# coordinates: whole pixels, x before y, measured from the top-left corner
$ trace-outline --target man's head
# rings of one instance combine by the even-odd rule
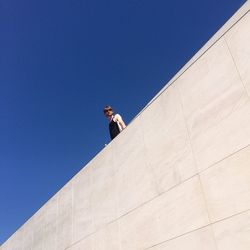
[[[113,115],[113,111],[111,106],[105,106],[103,110],[105,116],[107,117],[111,117]]]

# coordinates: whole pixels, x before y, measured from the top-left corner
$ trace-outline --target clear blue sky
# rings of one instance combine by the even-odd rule
[[[0,245],[12,234],[92,158],[98,153],[109,140],[107,122],[103,116],[102,109],[104,105],[111,104],[123,117],[127,124],[231,16],[246,1],[242,0],[184,0],[180,1],[152,0],[21,0],[1,0],[0,5],[0,176]]]

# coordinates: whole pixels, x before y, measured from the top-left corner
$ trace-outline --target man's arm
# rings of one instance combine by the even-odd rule
[[[122,130],[126,128],[126,126],[122,118],[119,114],[117,114],[115,115],[116,119],[116,120],[119,124]]]

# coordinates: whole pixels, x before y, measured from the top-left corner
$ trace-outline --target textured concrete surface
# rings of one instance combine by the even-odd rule
[[[236,250],[250,250],[250,42],[250,0],[230,19],[137,116],[121,134],[104,149],[15,233],[1,246],[0,250],[143,250],[149,249],[156,250]]]

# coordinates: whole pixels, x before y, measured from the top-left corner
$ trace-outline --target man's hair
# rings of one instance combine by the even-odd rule
[[[110,105],[106,105],[103,110],[103,112],[104,112],[109,109],[113,109],[112,108]]]

